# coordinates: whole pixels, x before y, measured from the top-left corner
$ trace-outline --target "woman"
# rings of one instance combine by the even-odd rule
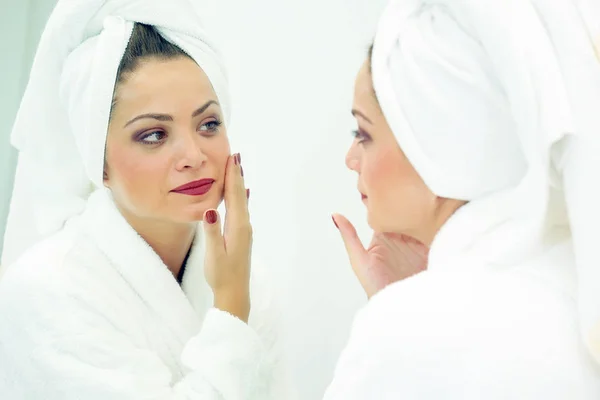
[[[600,223],[600,135],[600,64],[578,8],[569,0],[445,1],[393,1],[389,4],[380,21],[371,56],[357,75],[353,109],[359,128],[346,160],[348,167],[358,173],[358,187],[368,212],[369,225],[378,233],[367,251],[362,247],[350,222],[339,215],[334,215],[355,270],[371,301],[358,315],[325,400],[408,399],[599,399],[600,395],[600,261],[597,251],[597,228]]]
[[[276,335],[276,318],[266,283],[250,271],[252,237],[240,155],[231,155],[225,126],[230,113],[224,69],[193,8],[187,1],[61,0],[54,10],[43,35],[12,137],[21,154],[7,232],[6,259],[15,258],[0,282],[0,392],[5,399],[286,399]],[[217,207],[224,198],[227,211],[223,236]]]

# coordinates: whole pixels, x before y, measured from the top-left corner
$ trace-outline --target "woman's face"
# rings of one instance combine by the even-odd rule
[[[434,211],[437,198],[428,188],[403,153],[380,108],[373,90],[370,68],[367,61],[360,70],[356,78],[353,108],[352,112],[357,121],[358,128],[355,132],[355,139],[346,156],[346,164],[348,168],[358,173],[358,189],[367,208],[369,225],[374,230],[380,232],[395,232],[409,235],[420,239],[420,227],[427,223]]]
[[[140,218],[147,218],[159,221],[185,223],[201,220],[205,209],[217,207],[222,199],[225,169],[230,150],[222,113],[211,83],[201,68],[193,61],[185,56],[169,60],[148,59],[142,61],[134,72],[126,75],[124,80],[117,86],[115,97],[116,101],[109,126],[106,151],[105,184],[110,189],[117,204],[122,212]],[[201,180],[207,184],[187,190],[178,189],[183,185]]]

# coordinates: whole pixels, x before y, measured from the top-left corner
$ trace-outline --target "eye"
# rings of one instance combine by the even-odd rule
[[[165,140],[164,139],[166,135],[164,132],[160,131],[153,131],[148,133],[141,136],[140,135],[139,141],[145,144],[156,144],[160,143]]]
[[[354,137],[358,142],[359,143],[363,143],[367,141],[370,141],[371,139],[370,135],[363,131],[359,129],[352,131],[353,138]]]
[[[204,133],[205,132],[216,134],[218,132],[219,128],[222,124],[222,122],[218,120],[213,120],[206,122],[200,126],[199,130]]]

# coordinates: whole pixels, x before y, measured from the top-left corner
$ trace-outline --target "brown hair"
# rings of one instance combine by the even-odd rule
[[[368,67],[368,71],[371,76],[371,91],[373,96],[377,102],[378,104],[379,102],[372,81],[372,60],[373,50],[374,44],[373,43],[369,46],[367,56]]]
[[[158,31],[154,26],[141,23],[135,23],[131,36],[117,71],[115,86],[115,92],[118,85],[124,81],[126,74],[134,72],[139,65],[144,59],[153,58],[160,60],[168,60],[183,57],[192,58],[180,48],[162,37]],[[111,115],[116,102],[114,94],[111,110]]]

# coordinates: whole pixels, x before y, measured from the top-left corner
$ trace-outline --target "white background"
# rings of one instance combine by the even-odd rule
[[[351,271],[341,240],[330,218],[331,212],[343,212],[355,222],[364,241],[368,240],[369,234],[362,205],[356,187],[356,175],[345,168],[344,157],[351,140],[350,132],[355,126],[350,114],[354,77],[364,58],[386,0],[236,0],[198,1],[205,23],[221,45],[229,70],[233,102],[233,120],[229,130],[234,151],[241,151],[247,184],[251,189],[251,209],[255,235],[254,252],[271,270],[281,293],[281,306],[286,312],[291,372],[298,398],[304,400],[320,399],[332,375],[336,360],[345,343],[355,311],[365,302],[365,298]],[[9,133],[41,31],[56,0],[0,0],[0,216],[0,236],[3,231],[12,184],[15,156],[8,143]]]

